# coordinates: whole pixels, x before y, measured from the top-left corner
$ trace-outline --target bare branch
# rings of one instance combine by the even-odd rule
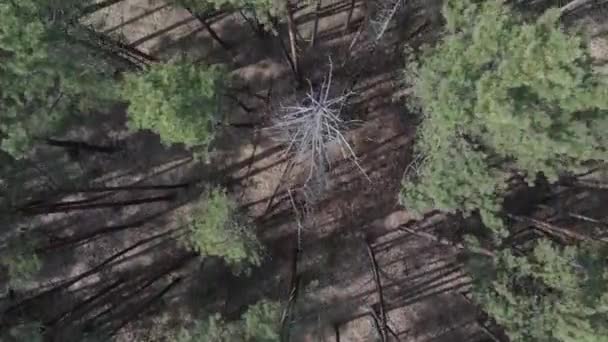
[[[396,13],[399,8],[402,4],[404,0],[382,0],[376,2],[377,6],[376,13],[370,20],[370,27],[372,30],[374,35],[374,39],[377,43],[383,36],[388,28],[389,25]]]
[[[333,65],[330,58],[328,74],[318,89],[314,89],[311,84],[310,89],[303,100],[299,104],[281,107],[280,114],[270,129],[277,132],[278,139],[287,144],[287,152],[294,154],[296,161],[307,163],[308,174],[304,182],[305,194],[305,199],[313,199],[328,187],[328,172],[331,168],[330,146],[338,147],[344,158],[350,159],[369,180],[352,147],[341,131],[345,127],[354,122],[345,120],[341,116],[343,108],[353,93],[349,92],[334,97],[331,90],[332,82]]]

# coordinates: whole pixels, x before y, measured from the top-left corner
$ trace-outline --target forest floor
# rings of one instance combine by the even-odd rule
[[[288,302],[296,286],[290,329],[292,341],[343,341],[378,341],[376,322],[386,315],[389,341],[428,342],[492,342],[476,309],[465,297],[471,282],[463,270],[459,249],[412,234],[410,230],[448,237],[464,228],[464,223],[437,213],[418,221],[397,203],[403,173],[411,161],[416,118],[403,103],[402,69],[405,62],[405,42],[414,47],[436,40],[441,28],[440,1],[408,1],[402,6],[385,36],[375,44],[368,28],[360,30],[369,2],[323,0],[314,47],[310,42],[314,24],[314,3],[296,10],[302,75],[316,86],[327,73],[332,59],[335,95],[353,86],[354,95],[344,114],[359,122],[346,133],[366,175],[350,160],[337,156],[329,172],[329,187],[314,206],[304,208],[301,185],[307,171],[306,165],[295,163],[267,129],[277,108],[302,97],[302,90],[294,88],[294,80],[278,39],[288,44],[285,26],[276,36],[258,37],[238,14],[220,14],[211,19],[214,30],[233,47],[228,53],[213,41],[198,21],[186,12],[158,0],[122,0],[94,14],[93,19],[104,32],[121,35],[126,43],[163,60],[183,56],[208,63],[223,62],[231,69],[240,100],[253,110],[248,113],[237,107],[228,115],[232,123],[253,123],[255,127],[228,127],[216,143],[217,150],[207,164],[193,159],[179,147],[165,148],[153,134],[128,132],[123,106],[101,111],[64,137],[101,145],[120,143],[120,153],[72,156],[73,172],[97,187],[172,184],[173,188],[106,192],[67,197],[52,193],[55,201],[81,201],[89,204],[141,200],[149,203],[36,216],[31,224],[44,232],[44,269],[31,287],[0,307],[7,308],[23,299],[30,302],[14,310],[35,312],[54,332],[54,341],[69,341],[70,330],[101,326],[115,332],[119,341],[156,341],[166,329],[201,312],[221,312],[229,318],[238,318],[245,306],[265,297]],[[247,275],[236,276],[213,261],[202,263],[183,248],[173,234],[185,223],[190,207],[210,176],[228,185],[231,193],[255,225],[266,250],[264,264]],[[38,154],[65,160],[69,157],[47,147]],[[379,295],[372,260],[376,263],[383,299]],[[43,291],[72,278],[61,291]],[[596,40],[597,49],[606,49],[605,40]],[[302,218],[302,232],[298,234],[297,218]],[[86,274],[97,268],[103,271]]]

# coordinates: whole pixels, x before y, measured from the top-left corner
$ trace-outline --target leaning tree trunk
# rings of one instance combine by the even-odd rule
[[[290,44],[291,58],[293,64],[294,72],[296,79],[299,85],[301,82],[301,78],[299,62],[297,48],[297,39],[296,41],[297,34],[296,30],[297,30],[290,1],[291,0],[285,0],[285,8],[287,16],[288,30]]]
[[[82,317],[86,312],[92,309],[91,304],[115,289],[119,287],[125,283],[125,279],[119,278],[119,279],[107,286],[103,288],[98,292],[90,296],[84,300],[74,305],[66,311],[64,311],[44,323],[45,326],[53,326],[58,324],[62,321],[69,317],[74,317],[77,313]]]
[[[310,42],[310,47],[314,47],[316,43],[316,40],[318,32],[318,26],[319,22],[322,3],[322,0],[318,0],[316,1],[315,12],[315,16],[312,34]]]
[[[99,153],[103,153],[110,154],[118,152],[122,149],[116,146],[111,146],[95,145],[80,141],[62,140],[48,138],[44,140],[48,146],[60,147],[77,151],[83,151]]]
[[[166,202],[174,200],[176,198],[176,194],[171,194],[167,195],[148,197],[122,201],[93,203],[79,204],[81,203],[76,204],[68,202],[67,205],[63,205],[61,202],[47,206],[39,207],[24,208],[19,210],[22,213],[28,216],[33,216],[37,215],[82,210],[86,210],[110,208],[117,208],[159,202]]]
[[[207,18],[204,17],[190,8],[188,7],[184,7],[187,11],[201,23],[205,28],[213,39],[224,49],[228,51],[231,49],[230,45],[220,38],[216,31],[215,31],[209,23]]]
[[[80,13],[80,16],[83,17],[87,16],[105,8],[109,7],[122,1],[124,0],[106,0],[104,1],[97,2],[95,3],[84,7]]]
[[[123,54],[128,57],[138,61],[143,64],[156,63],[160,61],[159,59],[138,49],[137,48],[117,40],[106,34],[90,29],[86,30],[90,35],[91,39],[97,40],[96,44],[99,48],[103,49],[105,47],[111,51],[117,54]]]
[[[560,14],[563,16],[571,12],[572,12],[578,8],[592,2],[592,0],[576,0],[572,1],[560,8]]]
[[[149,237],[138,241],[126,248],[114,254],[92,268],[61,283],[52,288],[43,291],[21,301],[7,308],[3,313],[5,316],[0,318],[0,325],[10,318],[13,319],[17,316],[15,313],[19,308],[22,308],[27,305],[38,299],[68,288],[79,281],[99,272],[104,269],[109,265],[116,262],[132,251],[153,241],[163,238],[170,238],[171,235],[176,232],[183,229],[182,227],[169,230]]]

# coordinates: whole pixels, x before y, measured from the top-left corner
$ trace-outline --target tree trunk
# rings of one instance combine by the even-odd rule
[[[366,242],[367,251],[369,256],[377,292],[378,294],[378,298],[380,314],[380,320],[381,320],[379,329],[381,334],[382,341],[385,342],[387,341],[387,321],[385,308],[384,301],[383,291],[381,281],[377,264],[374,252],[369,242]]]
[[[111,256],[92,268],[50,289],[41,292],[31,297],[27,298],[16,304],[8,308],[4,311],[5,317],[16,317],[16,315],[8,315],[19,308],[45,295],[60,291],[60,290],[69,288],[72,285],[90,276],[99,272],[112,262],[117,260],[128,253],[155,240],[168,236],[184,228],[175,228],[162,233],[157,234],[145,239],[143,239],[120,251]]]
[[[460,243],[453,243],[446,239],[438,237],[430,233],[423,231],[418,231],[402,225],[396,228],[416,236],[424,238],[439,244],[447,246],[454,247],[461,250],[465,250],[466,249],[464,245]],[[484,248],[480,247],[477,251],[479,253],[490,257],[494,257],[495,255],[494,253]]]
[[[159,59],[136,48],[131,46],[102,35],[98,34],[98,38],[100,38],[103,42],[107,43],[111,47],[115,47],[120,51],[125,52],[132,56],[142,58],[145,62],[152,63],[157,63],[161,61]]]
[[[75,244],[84,241],[90,240],[96,237],[104,234],[113,233],[124,230],[133,228],[137,228],[145,224],[163,216],[167,211],[163,210],[147,217],[125,224],[103,227],[87,233],[65,238],[56,243],[37,250],[37,252],[47,252],[73,244]]]
[[[573,218],[575,218],[582,221],[589,222],[595,224],[601,225],[605,227],[608,226],[608,222],[601,220],[596,219],[583,215],[570,212],[568,215]]]
[[[77,312],[81,310],[93,302],[102,297],[114,289],[125,283],[124,279],[121,278],[116,281],[112,283],[108,286],[102,289],[97,293],[89,297],[83,301],[75,305],[68,310],[58,315],[54,318],[44,323],[45,326],[51,326],[55,325],[59,323],[63,320],[71,316],[74,316]]]
[[[338,324],[334,324],[333,326],[335,333],[335,342],[339,342],[341,341],[340,336],[340,326]]]
[[[91,14],[104,8],[109,7],[120,2],[125,0],[104,0],[106,1],[101,1],[90,5],[85,7],[84,7],[80,14],[83,17]]]
[[[564,6],[560,8],[561,16],[565,15],[574,10],[578,7],[582,6],[593,1],[594,0],[573,0]]]
[[[508,215],[508,217],[516,221],[525,223],[530,225],[548,234],[562,238],[565,237],[575,240],[580,241],[591,241],[595,240],[594,238],[560,227],[554,225],[546,222],[527,217],[511,215]],[[600,238],[596,240],[608,243],[608,238]]]
[[[151,277],[138,279],[137,278],[129,284],[128,283],[129,288],[136,288],[132,291],[126,291],[122,294],[117,294],[116,298],[106,303],[108,304],[108,308],[96,314],[88,320],[88,324],[91,325],[101,326],[112,321],[111,319],[98,320],[103,316],[123,306],[123,310],[118,314],[128,312],[131,306],[128,302],[129,301],[148,288],[162,278],[182,267],[187,261],[196,256],[196,253],[189,252],[168,267],[165,268]]]
[[[109,208],[117,208],[159,202],[163,202],[170,201],[175,199],[175,194],[168,194],[170,195],[156,196],[136,199],[132,200],[112,202],[105,202],[89,204],[75,204],[62,205],[61,203],[43,207],[39,207],[27,208],[20,210],[24,214],[33,216],[34,215],[74,211],[79,210],[85,210]]]
[[[118,191],[138,191],[159,190],[180,189],[189,187],[192,183],[175,183],[177,184],[159,185],[142,185],[140,186],[136,185],[118,186],[96,187],[85,188],[69,189],[63,189],[57,190],[66,194],[89,193],[109,192]]]
[[[201,15],[195,12],[190,8],[188,7],[183,7],[203,25],[210,35],[221,47],[227,51],[230,51],[231,49],[230,45],[220,38],[219,36],[209,23],[207,22],[207,18],[205,18]]]
[[[264,28],[257,18],[257,16],[254,11],[254,15],[255,23],[252,23],[251,21],[243,11],[242,9],[239,9],[239,13],[240,15],[250,27],[252,31],[256,33],[256,35],[259,39],[263,39],[266,37],[266,33]]]
[[[81,45],[89,49],[96,51],[100,51],[109,58],[122,65],[137,70],[142,70],[142,64],[146,64],[139,59],[135,59],[135,61],[123,55],[117,51],[111,49],[107,49],[103,47],[86,40],[70,37],[71,42]]]
[[[297,246],[294,250],[294,254],[292,262],[291,272],[291,276],[289,292],[287,304],[283,312],[281,320],[281,341],[290,341],[290,328],[292,324],[293,309],[295,305],[297,298],[299,290],[300,276],[297,269],[300,254],[300,250]]]
[[[318,31],[318,27],[320,12],[322,4],[322,0],[317,0],[315,8],[315,19],[313,27],[312,38],[311,36],[310,47],[314,47],[316,43],[316,39]]]
[[[583,188],[591,189],[608,190],[608,184],[603,183],[601,182],[586,180],[574,180],[573,183],[576,186]]]
[[[105,34],[95,31],[91,29],[86,30],[91,36],[91,38],[96,40],[100,43],[99,47],[107,46],[112,52],[121,52],[126,54],[130,57],[135,59],[143,63],[156,63],[160,61],[159,59],[140,50],[136,48],[116,40]]]
[[[70,189],[68,188],[59,188],[53,191],[53,195],[42,199],[30,200],[25,204],[17,206],[20,210],[24,210],[32,208],[49,207],[54,205],[54,203],[48,203],[55,198],[59,198],[63,196],[84,193],[101,193],[101,195],[96,196],[82,200],[58,202],[57,204],[62,205],[84,203],[89,203],[112,196],[112,192],[121,191],[141,191],[164,190],[180,189],[189,187],[193,183],[176,183],[178,184],[162,185],[144,185],[140,186],[136,185],[117,186],[81,188]]]
[[[49,138],[45,139],[47,145],[80,151],[85,151],[97,153],[101,153],[112,154],[117,152],[121,150],[121,149],[115,146],[111,146],[95,145],[80,141],[60,140]]]
[[[356,0],[351,0],[349,10],[344,28],[344,34],[347,34],[350,28],[350,26],[352,18],[356,3]]]
[[[279,34],[277,38],[280,44],[281,49],[285,58],[288,63],[296,81],[297,83],[298,81],[298,86],[300,86],[299,75],[297,72],[297,70],[293,60],[282,39]],[[278,31],[278,25],[277,25],[273,23],[274,26],[276,31]]]
[[[136,319],[140,315],[144,312],[155,302],[159,300],[183,279],[182,277],[176,277],[166,286],[159,292],[155,295],[151,297],[142,304],[135,308],[127,318],[122,321],[113,331],[110,335],[112,336],[119,332],[122,328],[130,322]],[[151,279],[140,291],[148,287],[162,277],[164,277],[166,274],[174,271],[180,267],[186,262],[195,256],[195,254],[187,254],[186,256],[178,260],[178,262],[169,269],[168,272],[166,271],[159,277],[155,277],[155,279]]]
[[[298,85],[301,84],[301,79],[299,61],[297,47],[297,39],[296,41],[297,34],[297,30],[294,18],[290,0],[285,0],[285,8],[287,15],[288,31],[290,44],[291,56],[293,64],[294,71]]]
[[[225,96],[225,97],[232,100],[242,109],[248,114],[252,112],[253,110],[246,105],[237,97],[233,95],[227,93],[223,95]]]

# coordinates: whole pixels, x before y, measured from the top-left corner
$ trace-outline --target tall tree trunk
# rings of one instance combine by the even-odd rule
[[[338,324],[334,324],[333,326],[335,333],[335,342],[339,342],[341,341],[340,336],[340,326]]]
[[[13,313],[22,306],[32,302],[37,299],[49,294],[55,293],[68,288],[79,281],[99,272],[113,262],[119,259],[134,250],[153,241],[170,235],[184,228],[181,228],[177,228],[166,231],[141,240],[114,254],[92,268],[50,289],[41,292],[31,297],[25,299],[20,302],[13,305],[8,308],[3,312],[6,318],[11,317],[16,318],[16,315],[8,315]],[[4,322],[4,320],[0,319],[0,323]]]
[[[156,301],[162,298],[168,291],[182,280],[182,277],[177,277],[173,280],[159,292],[134,309],[130,311],[126,318],[116,327],[111,335],[115,334],[127,324],[135,319],[144,312]],[[182,267],[189,261],[196,257],[198,253],[189,252],[178,259],[169,266],[150,279],[142,286],[130,294],[129,298],[123,299],[123,303],[152,285],[162,278],[178,270]]]
[[[288,30],[290,45],[291,56],[297,83],[301,85],[301,78],[299,62],[297,47],[297,29],[293,15],[293,12],[290,0],[285,0],[285,8],[287,15]]]
[[[351,0],[349,10],[344,28],[344,34],[347,34],[350,28],[350,26],[356,3],[356,0]]]
[[[113,186],[101,187],[79,188],[70,189],[68,188],[58,188],[53,191],[53,196],[49,198],[30,200],[22,205],[16,206],[22,210],[33,208],[48,207],[57,204],[65,206],[69,203],[74,204],[90,203],[105,198],[112,196],[113,192],[122,191],[144,191],[180,189],[189,187],[193,183],[175,183],[177,184],[161,185],[140,185]],[[91,193],[95,194],[100,193],[102,194],[93,197],[81,200],[50,203],[54,198],[60,198],[64,196],[85,193]]]
[[[559,9],[562,16],[565,15],[582,6],[593,1],[594,0],[574,0]]]
[[[285,58],[288,63],[296,81],[297,82],[299,87],[300,83],[300,78],[293,60],[283,41],[283,40],[279,35],[277,38],[279,42],[282,51]],[[278,26],[277,24],[273,22],[274,27],[277,32],[278,30]]]
[[[47,145],[52,146],[79,151],[86,151],[90,152],[111,154],[120,151],[121,149],[115,146],[111,146],[95,145],[84,142],[78,141],[64,140],[60,140],[49,138],[45,139]]]
[[[134,60],[113,49],[109,49],[99,45],[100,44],[93,43],[85,39],[77,39],[70,36],[70,41],[83,46],[94,51],[99,51],[101,52],[116,63],[129,68],[137,70],[143,70],[143,65],[148,64],[138,59]]]
[[[300,276],[297,269],[298,263],[300,256],[300,250],[296,243],[296,248],[294,248],[294,253],[292,261],[291,274],[290,286],[288,294],[288,299],[287,304],[283,312],[281,322],[281,341],[290,341],[290,329],[292,325],[293,321],[293,311],[296,304],[297,297],[299,292]]]
[[[144,312],[155,302],[161,299],[174,287],[180,283],[184,279],[181,277],[177,277],[173,280],[158,293],[149,299],[143,304],[138,307],[131,316],[126,319],[117,327],[114,330],[110,335],[113,336],[117,334],[122,328],[130,322],[137,318],[142,312]]]
[[[252,112],[253,110],[246,105],[237,97],[231,94],[227,93],[223,95],[225,96],[225,97],[233,101],[242,109],[248,114]]]
[[[109,7],[120,2],[125,0],[104,0],[106,1],[101,1],[90,5],[83,8],[79,15],[83,17],[91,14],[104,8]]]
[[[83,301],[73,306],[68,310],[63,312],[52,319],[45,322],[44,326],[51,326],[55,325],[59,323],[68,317],[73,316],[80,310],[82,315],[82,310],[87,306],[105,295],[109,292],[116,288],[125,283],[125,279],[120,278],[108,286],[103,288],[95,294],[90,296]]]
[[[65,189],[61,189],[57,190],[66,194],[87,193],[111,192],[118,191],[138,191],[161,190],[180,189],[189,187],[192,183],[175,183],[177,184],[157,185],[137,185],[117,186],[95,187],[85,188]]]
[[[542,221],[528,217],[522,216],[510,215],[509,213],[508,217],[518,222],[524,223],[534,227],[546,233],[563,239],[565,237],[577,241],[600,241],[608,244],[608,238],[595,238],[581,234],[571,230],[567,229]]]
[[[159,59],[136,48],[121,42],[117,41],[106,36],[99,35],[100,39],[105,42],[111,47],[113,46],[117,49],[132,56],[133,57],[137,57],[149,63],[157,63],[161,61]]]
[[[104,234],[114,233],[128,229],[137,228],[143,225],[161,217],[167,213],[166,209],[141,219],[124,224],[102,227],[86,233],[61,239],[56,243],[50,245],[37,250],[37,252],[49,252],[53,250],[84,241],[87,241]]]
[[[259,39],[263,39],[266,37],[266,33],[264,28],[262,24],[259,21],[254,11],[254,17],[255,23],[252,23],[252,22],[243,11],[244,10],[240,9],[238,10],[239,14],[243,19],[250,27],[252,31],[256,33],[256,34]]]
[[[188,7],[183,7],[194,17],[203,25],[210,35],[221,47],[227,51],[230,51],[231,49],[230,45],[220,38],[218,34],[216,32],[208,22],[206,18],[192,10],[192,9]]]
[[[156,196],[123,201],[111,202],[105,202],[89,204],[79,204],[75,205],[71,204],[68,205],[56,204],[44,207],[39,207],[27,208],[20,210],[24,214],[33,216],[34,215],[74,211],[79,210],[85,210],[109,208],[117,208],[159,202],[167,202],[175,199],[175,194],[168,194],[170,195]]]
[[[142,279],[136,279],[130,284],[130,288],[121,295],[116,296],[110,304],[109,308],[95,315],[90,321],[96,321],[97,324],[112,321],[111,317],[102,320],[98,320],[99,318],[112,311],[118,311],[115,317],[128,312],[133,312],[131,303],[134,298],[137,303],[137,297],[141,294],[145,297],[144,291],[149,288],[163,278],[178,270],[190,260],[198,254],[189,251],[188,253],[149,277],[142,277]],[[138,313],[137,309],[134,313]]]
[[[155,63],[160,61],[159,59],[136,48],[124,43],[117,40],[111,37],[106,34],[101,33],[91,29],[89,29],[86,31],[90,34],[91,40],[97,40],[99,48],[100,47],[106,46],[112,51],[119,53],[124,53],[130,57],[140,61],[144,63]]]
[[[383,342],[387,342],[387,321],[384,300],[383,290],[377,263],[374,252],[368,241],[366,244],[367,250],[371,265],[377,292],[378,296],[378,302],[380,314],[380,331],[381,337]]]
[[[314,47],[316,43],[316,39],[318,32],[318,27],[321,7],[322,5],[322,0],[317,0],[315,8],[315,18],[314,22],[312,35],[310,43],[310,47]]]

